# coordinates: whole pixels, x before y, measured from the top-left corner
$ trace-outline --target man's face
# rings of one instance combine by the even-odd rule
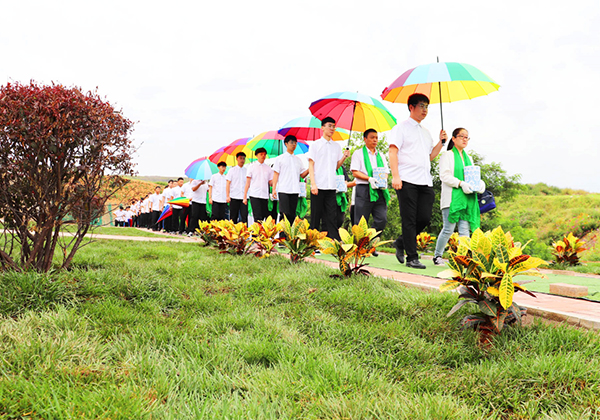
[[[219,172],[221,175],[224,174],[225,170],[226,170],[226,166],[219,166],[218,168]]]
[[[261,164],[265,161],[266,157],[266,153],[265,152],[261,152],[256,155],[257,159]]]
[[[179,186],[180,188],[184,183],[185,182],[181,179],[177,181],[177,183]]]
[[[410,105],[410,117],[419,122],[420,122],[427,116],[428,110],[428,104],[424,102],[420,102],[415,106]]]
[[[168,187],[171,188],[173,187],[173,181],[169,181],[171,182],[168,182]]]
[[[378,140],[378,133],[374,133],[372,132],[368,134],[368,136],[364,139],[366,145],[368,149],[373,149],[377,146]]]
[[[238,156],[236,160],[239,167],[243,167],[245,163],[246,157],[244,156]]]
[[[160,187],[156,187],[155,189],[155,193],[158,194],[160,193]]]
[[[297,142],[292,140],[291,140],[286,143],[286,145],[287,151],[292,154],[293,154],[297,146]]]
[[[333,123],[329,122],[322,126],[323,134],[329,137],[333,136],[334,132],[335,134],[336,125]]]

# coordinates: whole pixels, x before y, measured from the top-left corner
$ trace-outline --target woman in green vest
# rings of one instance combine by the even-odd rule
[[[465,181],[465,167],[473,165],[472,161],[464,149],[468,145],[470,138],[467,130],[463,128],[458,128],[453,131],[447,150],[440,155],[439,172],[442,185],[440,206],[443,218],[443,227],[438,237],[433,261],[435,265],[443,265],[442,256],[447,243],[458,224],[458,232],[460,236],[469,236],[471,231],[477,229],[480,225],[480,212],[476,192],[484,193],[486,185],[481,179],[477,185],[471,185]]]

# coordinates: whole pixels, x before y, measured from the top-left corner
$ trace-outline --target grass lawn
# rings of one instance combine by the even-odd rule
[[[89,236],[90,234],[97,235],[104,235],[123,236],[146,237],[167,237],[156,233],[150,230],[145,229],[131,228],[120,227],[102,226],[98,227],[93,227],[88,233]],[[76,227],[68,225],[63,228],[64,231],[70,232],[68,231],[74,232],[76,231]]]
[[[219,255],[215,250],[188,243],[141,243],[100,240],[78,251],[72,271],[50,275],[4,273],[0,275],[0,418],[247,419],[596,419],[600,417],[600,336],[593,332],[533,323],[532,327],[507,329],[487,351],[477,347],[476,334],[456,328],[466,308],[450,319],[445,316],[458,299],[454,294],[427,293],[376,277],[331,278],[334,269],[306,262],[293,267],[287,259],[277,256],[265,259]]]

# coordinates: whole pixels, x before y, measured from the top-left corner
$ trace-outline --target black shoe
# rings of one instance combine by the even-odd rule
[[[433,259],[433,261],[434,265],[439,266],[444,265],[444,262],[441,256],[435,256]]]
[[[395,254],[397,259],[399,263],[403,264],[405,262],[404,251],[404,247],[401,239],[395,241],[396,252]]]
[[[373,251],[372,256],[377,257],[379,254],[377,251]]]
[[[426,269],[426,266],[423,264],[417,259],[417,260],[406,261],[406,266],[410,268],[421,269]]]

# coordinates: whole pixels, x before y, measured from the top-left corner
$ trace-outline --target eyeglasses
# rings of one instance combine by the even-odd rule
[[[468,142],[470,139],[470,137],[462,135],[457,135],[456,138],[462,138],[467,140]]]
[[[418,106],[422,109],[427,110],[429,105],[430,104],[423,103],[419,103]]]

